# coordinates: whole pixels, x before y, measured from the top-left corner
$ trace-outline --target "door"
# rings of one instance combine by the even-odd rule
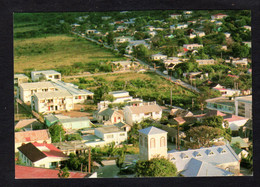
[[[116,122],[116,117],[114,117],[114,122]]]

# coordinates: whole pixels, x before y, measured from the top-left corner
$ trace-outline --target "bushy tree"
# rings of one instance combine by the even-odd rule
[[[202,123],[205,125],[216,128],[223,129],[222,125],[223,123],[223,117],[221,116],[211,116],[213,117],[208,117],[202,120],[204,121]]]
[[[69,168],[65,167],[64,168],[59,170],[58,177],[61,178],[69,178],[70,174],[68,169]]]
[[[59,140],[64,141],[65,139],[65,132],[61,124],[57,123],[53,125],[49,128],[50,136],[51,134],[52,143],[55,143],[61,141]]]
[[[177,171],[176,167],[172,162],[167,159],[157,157],[159,158],[154,158],[148,161],[143,161],[139,160],[136,165],[136,172],[138,177],[174,177],[177,175]]]

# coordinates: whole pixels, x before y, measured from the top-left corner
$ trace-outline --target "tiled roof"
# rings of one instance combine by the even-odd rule
[[[15,126],[15,129],[19,129],[24,127],[38,120],[34,119],[22,119],[24,120],[20,120]]]
[[[156,105],[151,105],[135,106],[129,106],[130,111],[131,109],[132,114],[148,113],[149,112],[158,112],[162,111],[162,110],[159,105],[155,104]]]
[[[178,122],[176,123],[182,124],[186,122],[183,118],[184,117],[177,117],[173,119],[176,121]]]
[[[224,117],[224,121],[225,120],[229,122],[231,122],[243,120],[247,120],[247,118],[239,116],[233,115],[232,116],[228,116]]]
[[[30,142],[28,141],[32,142],[37,141],[42,141],[49,140],[50,138],[49,131],[48,129],[45,129],[41,130],[37,130],[21,132],[15,132],[15,143]]]
[[[151,135],[158,134],[167,133],[167,131],[162,130],[158,128],[151,126],[150,127],[143,129],[139,130],[139,132],[147,135]]]
[[[51,82],[47,81],[43,82],[37,82],[25,83],[21,83],[20,86],[22,88],[25,90],[31,89],[35,89],[40,88],[38,89],[51,88],[55,88],[55,87]]]
[[[58,176],[59,170],[53,169],[41,168],[18,165],[15,165],[15,178],[18,179],[35,179],[44,178],[48,179],[53,178],[59,178]],[[87,175],[86,173],[78,172],[69,172],[70,174],[69,178],[83,178]]]

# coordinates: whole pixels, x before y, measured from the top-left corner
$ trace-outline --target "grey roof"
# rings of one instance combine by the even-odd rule
[[[74,122],[85,121],[89,121],[89,118],[87,117],[74,117],[74,118],[60,119],[58,120],[62,123]]]
[[[139,134],[140,133],[148,135],[152,135],[157,134],[167,133],[167,131],[162,130],[153,126],[149,126],[151,127],[148,127],[144,129],[139,130]]]
[[[14,74],[14,78],[27,78],[29,77],[24,74]]]
[[[121,130],[117,127],[113,125],[107,125],[109,126],[105,126],[94,129],[97,130],[103,133],[103,134],[107,133],[120,132],[125,132]]]
[[[60,120],[56,117],[56,116],[52,114],[47,114],[49,115],[45,115],[44,118],[52,123],[53,122]]]
[[[204,168],[207,166],[209,167],[208,172],[209,175],[212,171],[216,177],[220,171],[214,169],[214,171],[211,166],[212,165],[215,166],[226,163],[234,162],[238,162],[239,160],[238,156],[230,146],[229,144],[225,144],[227,145],[217,146],[213,146],[208,148],[192,149],[184,151],[180,151],[174,150],[168,152],[168,156],[171,161],[175,164],[178,171],[183,171],[185,170],[187,174],[192,174],[196,173],[196,168],[200,168],[203,166]],[[204,163],[201,163],[197,162],[199,161],[204,162],[208,164],[211,164],[202,166],[200,165]],[[198,160],[198,161],[192,161],[190,164],[189,162],[194,159]],[[229,173],[223,173],[226,175]],[[191,171],[186,171],[188,170],[193,170]]]
[[[112,108],[107,108],[105,109],[100,109],[102,110],[98,111],[98,115],[105,116],[111,116],[115,113],[120,114],[120,115],[122,114],[114,110],[110,109]]]
[[[187,165],[183,172],[181,172],[182,175],[186,177],[206,176],[225,176],[232,175],[232,173],[228,171],[224,170],[206,162],[202,161],[192,158]]]
[[[59,88],[63,90],[65,90],[72,94],[73,95],[94,95],[93,93],[87,90],[78,89],[77,86],[74,85],[70,83],[66,83],[62,81],[57,81],[52,83],[54,84],[54,85]]]
[[[39,89],[50,88],[55,88],[55,87],[51,82],[47,81],[45,82],[37,82],[25,83],[21,83],[20,86],[22,88],[25,90],[28,89],[34,89],[41,88]]]
[[[114,91],[107,93],[111,95],[116,94],[129,93],[129,92],[122,90],[118,90],[120,91]]]
[[[62,74],[54,70],[44,70],[42,71],[34,71],[30,72],[33,74],[34,73],[40,73],[48,75],[49,74]]]
[[[59,97],[67,97],[71,96],[72,98],[72,96],[68,91],[64,90],[59,90],[61,91],[55,91],[45,92],[41,92],[35,93],[35,96],[39,99],[43,99]]]

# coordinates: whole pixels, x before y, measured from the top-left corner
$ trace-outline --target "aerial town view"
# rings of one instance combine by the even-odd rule
[[[154,177],[198,177],[253,176],[252,82],[251,31],[251,10],[150,10],[146,11],[73,12],[27,13],[14,13],[13,35],[14,55],[14,87],[15,179],[88,178],[131,178]]]

